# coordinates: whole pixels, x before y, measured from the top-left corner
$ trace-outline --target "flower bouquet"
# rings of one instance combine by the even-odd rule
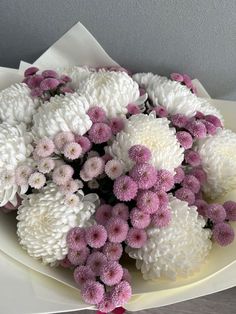
[[[186,285],[212,275],[234,260],[234,256],[227,257],[234,239],[235,234],[232,222],[236,220],[236,202],[230,198],[236,188],[236,134],[224,126],[224,116],[206,99],[198,97],[198,91],[189,76],[173,73],[169,79],[152,73],[133,73],[117,65],[110,58],[110,65],[91,61],[79,66],[73,65],[73,55],[68,58],[68,65],[55,56],[52,52],[46,63],[39,59],[38,64],[25,68],[24,77],[18,76],[19,83],[11,85],[0,92],[0,140],[2,151],[0,158],[0,197],[2,234],[7,237],[9,233],[18,240],[17,253],[12,251],[8,241],[0,244],[1,250],[30,267],[81,291],[81,296],[86,303],[93,305],[101,312],[108,313],[126,304],[132,295]],[[218,254],[226,254],[222,263],[214,263]],[[8,216],[16,229],[7,227]],[[225,250],[219,253],[220,248],[228,246]],[[60,40],[55,47],[60,47]]]

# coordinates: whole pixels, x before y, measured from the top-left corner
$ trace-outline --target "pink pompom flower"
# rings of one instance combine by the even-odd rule
[[[129,227],[127,222],[122,219],[118,217],[113,217],[109,219],[106,225],[106,228],[108,236],[109,241],[115,243],[120,243],[124,241],[126,239]]]
[[[81,291],[81,295],[84,301],[89,304],[98,304],[103,298],[105,292],[104,285],[98,282],[89,280],[90,281],[85,282],[85,283],[82,287]]]
[[[103,252],[104,256],[105,255],[107,259],[113,261],[117,261],[121,258],[123,251],[122,245],[120,243],[116,243],[108,242],[104,245],[102,253]]]
[[[104,143],[108,141],[112,136],[112,132],[110,126],[106,125],[108,124],[103,123],[99,122],[101,123],[94,123],[90,129],[89,132],[89,138],[93,143],[98,144]]]
[[[137,208],[133,208],[130,213],[130,220],[133,227],[139,229],[144,229],[150,224],[151,220],[151,218],[149,214],[142,211]]]
[[[94,178],[98,176],[103,173],[105,165],[105,164],[102,158],[100,157],[98,157],[94,156],[96,157],[92,157],[86,160],[83,166],[83,169],[88,176],[88,177],[93,178]]]
[[[116,306],[120,306],[123,305],[128,302],[132,295],[132,289],[130,285],[127,281],[122,281],[112,289],[111,293],[111,297]]]
[[[207,133],[207,131],[205,125],[199,120],[192,120],[194,121],[190,121],[186,124],[185,128],[191,133],[194,138],[201,139],[206,137]]]
[[[183,180],[185,176],[185,174],[183,169],[181,166],[177,168],[176,167],[175,172],[174,179],[175,183],[181,183]]]
[[[206,120],[202,120],[202,122],[205,126],[208,134],[211,135],[215,135],[217,131],[217,127],[213,124],[210,122]]]
[[[82,152],[82,148],[77,142],[66,143],[63,149],[63,153],[66,158],[72,160],[78,159],[81,156]]]
[[[178,189],[175,193],[175,197],[181,200],[187,202],[189,205],[193,205],[195,201],[195,196],[193,192],[190,189],[186,188],[182,188]]]
[[[38,172],[34,172],[36,173],[31,174],[29,178],[28,182],[30,186],[31,187],[36,189],[40,189],[45,185],[46,181],[46,176],[45,178],[44,174]]]
[[[113,180],[117,178],[122,175],[124,168],[121,162],[117,160],[110,160],[106,163],[105,168],[105,172],[109,178]]]
[[[89,227],[86,230],[85,237],[87,244],[93,248],[98,248],[102,247],[105,243],[107,239],[107,232],[103,225],[94,225]]]
[[[99,276],[101,274],[101,270],[106,263],[107,262],[107,258],[104,253],[98,252],[94,252],[88,256],[87,263],[86,263],[92,270],[95,274],[97,276]]]
[[[130,159],[136,163],[144,163],[148,162],[151,158],[151,151],[146,147],[142,145],[133,145],[129,150],[128,152],[129,156]]]
[[[153,109],[157,116],[161,118],[167,117],[168,116],[168,112],[167,110],[164,106],[158,105],[153,108]]]
[[[102,204],[102,205],[98,207],[95,213],[95,219],[98,224],[105,225],[110,218],[111,218],[112,214],[112,206],[107,204]]]
[[[72,178],[74,171],[72,167],[68,165],[63,165],[54,169],[52,176],[53,182],[58,185],[64,185]]]
[[[214,223],[219,223],[223,222],[226,218],[226,212],[223,206],[219,204],[209,204],[207,210],[207,217]]]
[[[136,104],[130,103],[129,105],[128,103],[127,109],[129,114],[131,115],[135,115],[141,113],[140,107]]]
[[[109,125],[111,129],[113,134],[115,135],[123,130],[125,125],[124,119],[117,117],[119,118],[112,118],[110,121]]]
[[[182,186],[189,189],[194,193],[195,193],[195,194],[199,192],[201,185],[200,187],[200,183],[199,181],[195,176],[191,175],[186,175],[182,183]]]
[[[125,176],[121,176],[116,179],[114,183],[113,190],[114,193],[118,200],[123,201],[129,201],[135,198],[137,194],[138,187],[136,182],[130,177],[126,175]]]
[[[55,90],[58,86],[60,83],[58,79],[52,78],[46,78],[42,80],[40,84],[40,89],[42,89],[44,91]]]
[[[184,149],[188,149],[192,147],[193,141],[191,134],[185,131],[180,131],[176,133],[177,140],[178,140],[180,144]]]
[[[87,152],[91,149],[92,145],[91,141],[85,136],[75,135],[75,142],[79,144],[81,146],[82,150],[82,152],[83,154]]]
[[[165,191],[161,190],[159,190],[154,193],[158,196],[159,202],[159,210],[162,209],[166,209],[168,205],[169,199],[168,200],[168,195]]]
[[[78,196],[74,194],[66,194],[65,197],[64,203],[69,207],[76,207],[78,206],[80,201],[79,196]]]
[[[93,123],[100,122],[104,122],[106,119],[106,114],[104,110],[100,107],[98,106],[94,106],[90,108],[87,112],[88,115]]]
[[[166,208],[167,209],[162,209],[157,211],[152,217],[152,223],[155,227],[162,228],[168,226],[171,220],[171,213],[170,209]]]
[[[33,172],[32,168],[26,165],[23,165],[16,168],[15,173],[15,180],[17,185],[19,185],[19,186],[28,184],[28,181],[30,176]]]
[[[158,210],[159,206],[159,201],[158,197],[155,192],[149,190],[147,191],[140,191],[137,197],[137,206],[138,208],[146,213],[151,214],[155,213]]]
[[[55,161],[51,158],[47,157],[48,158],[44,158],[40,160],[39,159],[38,165],[38,169],[41,173],[45,174],[49,173],[54,169],[55,165]]]
[[[222,125],[222,124],[219,118],[213,115],[206,115],[205,118],[205,120],[211,123],[216,127],[218,128],[219,126],[221,129]]]
[[[157,178],[156,182],[154,186],[154,191],[162,190],[167,192],[173,188],[174,184],[174,178],[173,174],[170,171],[163,169],[157,171]]]
[[[45,70],[42,72],[42,76],[45,78],[58,78],[58,75],[56,71],[52,70]]]
[[[73,133],[68,131],[69,132],[60,132],[56,135],[54,139],[54,143],[56,147],[58,150],[62,150],[65,145],[66,144],[72,142],[76,141],[75,140],[75,137]]]
[[[218,244],[222,246],[226,246],[230,244],[234,241],[235,235],[234,230],[229,224],[222,222],[221,223],[217,223],[213,228],[213,238]]]
[[[183,75],[182,75],[179,73],[172,73],[170,76],[173,81],[175,81],[180,82],[180,83],[184,81]]]
[[[94,273],[89,266],[78,266],[80,267],[76,267],[74,271],[74,279],[77,284],[81,287],[89,280],[95,280],[95,275]]]
[[[207,214],[208,206],[207,202],[201,199],[196,199],[194,204],[197,208],[198,213],[205,218],[207,217]]]
[[[109,313],[112,312],[115,308],[117,306],[115,306],[111,297],[109,293],[107,293],[103,298],[97,305],[97,307],[99,311],[96,313],[99,314]]]
[[[69,249],[68,254],[68,259],[72,265],[76,266],[85,264],[86,261],[88,257],[90,252],[89,248],[86,247],[79,250],[75,250]]]
[[[196,152],[192,150],[187,150],[189,151],[186,151],[184,155],[185,157],[185,162],[191,166],[193,167],[197,167],[201,164],[201,160],[200,155]]]
[[[198,179],[201,184],[205,183],[207,179],[207,175],[203,169],[201,168],[194,168],[188,173],[194,176]]]
[[[123,276],[123,269],[121,265],[116,261],[106,261],[108,262],[104,264],[101,270],[101,273],[100,278],[104,284],[105,284],[108,286],[112,286],[118,284],[121,280]]]
[[[46,138],[42,138],[44,139],[39,140],[36,146],[35,150],[38,156],[43,157],[47,157],[51,155],[54,151],[55,146],[54,145],[53,141],[51,139],[44,137]]]
[[[129,218],[129,210],[128,206],[123,203],[117,203],[112,209],[112,216],[114,217],[118,217],[122,218],[122,219],[127,221]]]
[[[126,238],[127,243],[131,248],[135,248],[137,249],[143,247],[147,240],[147,235],[144,229],[130,228],[127,235],[127,240]]]
[[[137,183],[139,189],[149,189],[152,187],[153,187],[157,180],[157,172],[154,166],[151,165],[146,163],[139,163],[141,164],[136,164],[131,170],[129,174],[133,180]]]
[[[65,185],[60,185],[59,190],[64,194],[71,194],[77,192],[80,188],[84,187],[81,184],[83,183],[79,180],[75,180],[71,179],[72,180],[67,181]]]
[[[224,208],[226,212],[226,219],[232,221],[236,221],[236,202],[232,201],[226,201],[223,205]]]
[[[67,245],[70,249],[75,250],[79,250],[85,248],[87,244],[85,238],[85,231],[83,228],[77,227],[73,227],[75,228],[70,229],[68,233],[67,232],[66,242],[67,240]]]
[[[171,120],[172,124],[176,127],[181,128],[185,127],[188,121],[188,117],[182,114],[174,114],[171,118]]]
[[[24,75],[25,77],[30,76],[36,74],[39,70],[39,68],[35,67],[30,67],[26,69],[24,73]]]

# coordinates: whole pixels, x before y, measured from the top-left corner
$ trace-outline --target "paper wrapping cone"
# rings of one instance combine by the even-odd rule
[[[81,23],[78,23],[39,58],[34,64],[41,68],[80,65],[105,66],[118,65],[106,53],[89,32],[83,27]],[[212,250],[206,262],[202,267],[200,271],[185,279],[181,278],[174,282],[166,280],[144,281],[140,273],[135,268],[132,264],[130,268],[133,278],[133,288],[134,296],[129,305],[136,303],[138,296],[156,292],[163,293],[169,293],[178,289],[189,289],[194,285],[213,277],[227,267],[229,267],[236,259],[236,242],[223,249],[215,245]],[[40,262],[33,259],[19,246],[15,233],[15,218],[10,215],[0,215],[0,250],[31,269],[65,284],[75,289],[75,285],[72,279],[71,273],[60,269],[55,269],[42,265]],[[232,118],[236,112],[236,105],[232,102],[228,102],[226,107],[224,101],[212,101],[222,112],[225,117],[227,127],[235,128]],[[29,65],[26,63],[21,63],[19,72],[7,69],[0,71],[6,75],[6,79],[2,85],[2,89],[15,81],[20,81],[22,77],[22,71]],[[197,81],[194,82],[198,85],[199,96],[209,97],[202,85]],[[132,306],[127,305],[131,311]],[[75,53],[75,46],[78,52]],[[236,194],[236,190],[232,195]]]

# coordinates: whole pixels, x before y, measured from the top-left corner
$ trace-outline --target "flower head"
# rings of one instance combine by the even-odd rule
[[[137,206],[138,208],[146,213],[151,214],[155,213],[158,210],[159,206],[159,201],[158,197],[155,192],[149,190],[147,191],[143,191],[138,194],[137,199]]]
[[[65,185],[70,179],[71,181],[72,176],[74,172],[73,168],[71,166],[67,165],[63,165],[54,169],[52,176],[53,180],[53,182],[57,184],[58,185]]]
[[[165,107],[158,105],[153,108],[153,109],[155,112],[157,116],[161,118],[166,117],[168,116],[168,112]]]
[[[219,223],[223,222],[226,218],[226,212],[223,206],[219,204],[209,204],[207,210],[207,216],[211,221],[215,223]]]
[[[175,183],[181,183],[183,180],[185,176],[185,175],[184,171],[182,167],[179,167],[175,169],[175,173],[174,178]]]
[[[152,225],[156,227],[161,228],[168,226],[171,220],[171,213],[170,209],[166,208],[167,209],[161,209],[156,212],[152,217]]]
[[[129,209],[127,205],[123,203],[117,203],[112,209],[112,216],[115,217],[119,217],[126,221],[129,219]]]
[[[130,174],[131,178],[137,183],[139,189],[149,189],[152,187],[153,187],[157,180],[157,172],[154,166],[151,165],[146,163],[139,163],[141,164],[136,164],[131,170],[129,174]]]
[[[68,256],[67,254],[69,260],[72,265],[76,266],[85,264],[86,261],[88,257],[90,252],[89,248],[85,247],[79,250],[75,250],[69,249],[68,254]]]
[[[100,312],[99,314],[104,313],[108,313],[112,312],[115,308],[117,306],[115,306],[111,297],[110,294],[106,294],[100,302],[100,303],[97,304],[97,307]]]
[[[75,138],[75,142],[79,144],[81,146],[83,154],[89,151],[90,150],[92,146],[91,142],[88,137],[84,136],[76,135]]]
[[[87,280],[82,287],[81,292],[82,297],[85,302],[91,304],[98,304],[103,298],[105,292],[104,287],[101,283],[95,281]]]
[[[122,219],[118,217],[113,217],[109,219],[106,225],[106,228],[108,236],[109,241],[115,243],[120,243],[124,241],[126,239],[129,227],[127,222]]]
[[[236,202],[232,201],[226,201],[223,205],[224,208],[226,212],[226,219],[232,221],[236,221]]]
[[[113,134],[115,135],[124,129],[125,123],[124,119],[117,117],[119,118],[114,118],[110,119],[110,121],[109,125]]]
[[[188,117],[182,114],[175,114],[171,116],[171,121],[175,127],[182,128],[184,128],[188,121]]]
[[[121,258],[123,251],[122,245],[120,243],[116,243],[108,242],[104,245],[103,250],[103,252],[108,260],[117,261]]]
[[[235,234],[233,229],[229,224],[222,222],[221,223],[217,223],[213,228],[213,238],[218,244],[222,246],[226,246],[232,243],[235,237]]]
[[[198,213],[205,218],[207,217],[207,214],[208,206],[207,202],[201,199],[196,199],[194,203],[194,204],[197,208]]]
[[[98,106],[94,106],[88,109],[90,110],[87,111],[87,115],[88,114],[90,118],[93,123],[100,122],[104,122],[106,118],[106,114],[104,110],[102,110],[104,109]]]
[[[107,232],[103,225],[93,225],[95,226],[91,226],[86,229],[85,239],[89,246],[90,246],[93,248],[98,248],[102,247],[105,243],[107,239]]]
[[[60,192],[62,192],[64,194],[71,194],[77,192],[81,187],[82,189],[82,182],[79,180],[75,180],[71,179],[67,181],[64,185],[60,185],[59,190],[60,188]]]
[[[202,139],[206,137],[207,131],[205,126],[202,122],[198,120],[193,120],[195,121],[190,121],[186,124],[185,128],[191,133],[193,137],[198,139]]]
[[[63,149],[64,156],[69,159],[72,160],[78,159],[82,153],[82,148],[77,142],[66,143]]]
[[[117,160],[112,159],[112,160],[107,161],[106,165],[105,166],[105,172],[109,178],[113,180],[117,178],[122,175],[123,171],[123,166],[121,162]]]
[[[87,175],[91,178],[97,177],[98,176],[103,173],[104,169],[104,162],[102,158],[100,157],[92,157],[88,159],[87,159],[84,164],[83,169]]]
[[[130,159],[136,163],[145,163],[149,161],[151,157],[151,151],[146,147],[142,145],[133,145],[129,150],[128,152],[129,156]]]
[[[94,253],[90,254],[87,260],[87,264],[92,270],[95,274],[97,276],[99,276],[101,273],[101,269],[103,268],[107,261],[107,258],[103,253],[99,252],[92,252]]]
[[[149,214],[142,211],[137,208],[133,208],[131,211],[130,216],[131,223],[134,228],[143,229],[147,227],[150,224],[151,220],[150,216]]]
[[[132,289],[130,285],[127,281],[122,281],[117,285],[115,286],[111,292],[111,298],[116,306],[120,306],[128,302],[132,295]]]
[[[17,167],[15,171],[15,178],[16,184],[20,186],[22,185],[26,185],[28,182],[28,180],[33,171],[32,168],[26,165],[22,165],[22,166]]]
[[[118,200],[123,201],[129,201],[133,199],[134,199],[137,194],[138,187],[136,182],[130,177],[126,175],[125,176],[121,176],[116,179],[114,183],[113,191]]]
[[[191,166],[196,167],[200,165],[201,163],[201,159],[198,153],[192,150],[189,150],[185,152],[185,159],[186,163],[187,163]]]
[[[40,189],[45,185],[46,181],[46,176],[45,178],[44,174],[38,172],[34,172],[36,173],[31,174],[29,178],[28,182],[31,187],[36,189]]]
[[[195,176],[191,175],[186,175],[183,181],[182,180],[182,185],[184,188],[188,188],[189,189],[194,193],[195,193],[195,194],[199,192],[200,188],[200,183],[199,181]]]
[[[192,147],[193,141],[191,134],[185,131],[180,131],[176,133],[176,136],[180,144],[184,149],[188,149]]]
[[[101,274],[100,277],[103,283],[109,286],[112,286],[119,283],[121,281],[123,274],[123,270],[121,265],[116,261],[106,261],[108,262],[104,264],[101,270]]]
[[[94,123],[90,129],[89,132],[89,138],[93,143],[98,144],[104,143],[108,141],[112,136],[112,132],[110,127],[107,124],[103,123],[99,122],[101,123]]]
[[[112,206],[107,204],[104,204],[97,208],[97,209],[95,213],[95,219],[98,224],[105,225],[110,218],[111,218],[112,214]]]
[[[167,192],[173,188],[174,184],[174,177],[172,173],[167,170],[163,169],[157,171],[157,178],[156,182],[154,186],[154,189],[155,191],[162,190]]]
[[[80,267],[76,267],[74,271],[74,279],[77,284],[81,287],[88,281],[93,280],[95,280],[95,275],[94,273],[89,266],[78,266]]]
[[[191,189],[185,188],[184,187],[179,189],[175,192],[176,199],[177,197],[178,199],[186,202],[190,205],[193,205],[195,201],[195,197],[194,193],[190,190]]]
[[[54,151],[54,144],[52,140],[48,138],[44,138],[40,140],[39,140],[36,146],[35,150],[38,156],[43,157],[47,157],[51,155]]]
[[[66,241],[69,248],[75,251],[78,250],[84,249],[85,248],[87,244],[85,238],[85,232],[84,228],[77,227],[73,227],[75,228],[70,229],[67,235]]]
[[[74,134],[72,132],[68,131],[63,131],[65,132],[60,132],[55,135],[54,140],[55,145],[57,149],[62,150],[65,145],[69,143],[74,142],[75,138]]]
[[[132,248],[136,248],[136,249],[140,248],[144,245],[147,240],[147,235],[144,229],[130,228],[128,232],[126,241],[127,241],[128,246],[129,246]]]

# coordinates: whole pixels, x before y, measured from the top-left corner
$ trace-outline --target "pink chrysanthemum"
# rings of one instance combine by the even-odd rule
[[[219,118],[213,115],[206,115],[205,118],[205,120],[211,123],[216,127],[219,128],[217,127],[222,127],[222,124]]]
[[[46,174],[50,172],[54,169],[55,165],[54,159],[46,157],[48,158],[45,158],[41,159],[38,163],[38,169],[41,173]]]
[[[43,80],[44,79],[42,75],[36,74],[34,75],[33,75],[25,79],[24,81],[28,86],[30,89],[34,89],[35,88],[40,87],[40,84]]]
[[[106,225],[106,228],[108,236],[109,241],[115,243],[120,243],[124,241],[126,239],[129,227],[127,222],[122,219],[118,217],[113,217],[109,219]]]
[[[76,180],[70,179],[72,180],[67,181],[65,185],[61,185],[59,188],[60,191],[64,194],[71,194],[77,192],[81,186],[80,182],[82,181]]]
[[[111,154],[105,153],[102,157],[102,158],[104,161],[106,163],[114,158],[110,155]]]
[[[106,263],[107,262],[107,258],[103,253],[99,252],[92,252],[94,253],[90,254],[87,260],[87,264],[92,270],[95,274],[97,276],[99,276],[101,274],[101,270]]]
[[[130,285],[127,281],[122,281],[112,289],[111,293],[111,297],[113,301],[116,306],[120,306],[128,302],[132,295],[132,289]]]
[[[92,145],[91,141],[85,136],[75,135],[75,142],[79,144],[81,146],[82,150],[82,152],[83,154],[87,152],[91,149]]]
[[[153,108],[153,109],[155,112],[157,116],[158,117],[163,118],[168,116],[168,112],[166,108],[162,106],[158,105]]]
[[[85,248],[87,244],[85,238],[85,231],[83,228],[77,227],[73,227],[75,228],[70,229],[68,233],[67,234],[67,239],[66,237],[67,245],[68,247],[73,250],[79,250]]]
[[[52,70],[45,70],[42,72],[42,76],[46,78],[58,78],[58,75],[56,71]]]
[[[104,110],[100,107],[98,106],[94,106],[90,108],[87,112],[88,115],[93,123],[100,122],[104,122],[106,119],[106,114]]]
[[[56,135],[54,139],[54,143],[56,147],[58,150],[62,150],[65,145],[66,144],[72,142],[76,141],[75,140],[75,137],[73,133],[68,131],[69,132],[60,132]]]
[[[194,193],[195,193],[195,194],[199,192],[201,185],[200,187],[200,183],[199,181],[195,176],[191,175],[186,175],[182,183],[182,186],[189,189]]]
[[[156,182],[154,186],[154,189],[155,191],[162,190],[167,192],[173,188],[174,184],[174,177],[172,173],[167,170],[162,169],[157,171],[157,178]]]
[[[117,160],[110,160],[106,163],[105,168],[105,172],[109,178],[111,178],[113,180],[117,178],[122,175],[124,168],[121,162]]]
[[[207,133],[207,131],[205,125],[199,120],[194,120],[189,122],[188,122],[185,127],[192,135],[194,138],[201,139],[206,137]]]
[[[64,268],[71,268],[73,266],[69,260],[67,256],[62,260],[60,262],[60,266]]]
[[[94,156],[96,157],[92,157],[86,160],[84,164],[83,169],[87,175],[91,178],[94,178],[98,176],[103,173],[105,164],[102,158],[100,157],[98,157]]]
[[[136,104],[130,103],[129,105],[128,103],[127,109],[129,114],[134,115],[141,113],[140,107]]]
[[[202,168],[193,168],[195,169],[191,169],[190,173],[188,173],[194,176],[198,179],[201,184],[205,183],[207,179],[207,176],[205,172]]]
[[[81,295],[84,301],[89,304],[98,304],[103,298],[105,292],[104,285],[101,284],[101,283],[94,281],[90,281],[89,279],[83,286],[81,290]]]
[[[151,220],[150,216],[149,214],[142,211],[137,208],[133,208],[130,213],[130,219],[131,223],[134,228],[143,229],[147,227],[150,224]]]
[[[112,312],[115,308],[117,306],[115,306],[111,297],[109,293],[107,293],[100,302],[100,303],[97,304],[97,307],[99,311],[97,314],[101,314],[108,313]]]
[[[68,258],[72,265],[76,266],[85,264],[86,261],[88,257],[90,252],[89,248],[86,247],[79,250],[75,250],[69,249],[68,254]]]
[[[129,218],[129,210],[128,206],[123,203],[117,203],[112,209],[112,216],[115,217],[119,217],[123,219],[124,220],[128,220]]]
[[[108,261],[108,262],[104,264],[101,270],[101,273],[100,278],[104,284],[105,284],[108,286],[112,286],[118,284],[121,280],[123,276],[123,269],[121,265],[116,261]]]
[[[220,222],[222,223],[217,223],[213,228],[213,238],[218,244],[222,246],[226,246],[230,244],[234,241],[235,235],[234,230],[228,223]]]
[[[194,117],[197,119],[200,119],[201,120],[205,118],[205,116],[202,112],[198,111],[197,111]]]
[[[146,147],[142,145],[135,145],[131,147],[128,152],[130,159],[136,163],[144,163],[148,162],[151,158],[151,151]]]
[[[187,116],[186,116],[182,114],[176,114],[172,116],[171,119],[172,124],[176,127],[182,128],[185,127],[186,123],[187,125],[188,120]]]
[[[130,272],[128,271],[129,270],[123,267],[123,274],[122,281],[128,281],[126,282],[131,283],[132,282],[132,278]]]
[[[175,173],[174,178],[175,183],[181,183],[183,180],[185,176],[185,174],[183,169],[180,165],[179,167],[175,169]]]
[[[180,82],[183,82],[184,80],[183,75],[182,75],[178,73],[172,73],[170,76],[172,80]]]
[[[111,218],[112,214],[112,206],[111,206],[107,204],[104,204],[97,208],[97,209],[95,213],[95,219],[98,224],[105,225],[110,218]]]
[[[154,193],[158,196],[159,202],[159,209],[166,209],[168,205],[168,195],[165,191],[161,190],[159,190]]]
[[[181,188],[175,192],[175,194],[176,198],[181,199],[179,200],[186,201],[189,205],[193,205],[195,201],[195,196],[194,194],[190,189],[186,188]]]
[[[113,134],[115,135],[124,129],[125,124],[124,119],[120,118],[112,118],[110,121],[109,125],[111,129]]]
[[[72,167],[68,165],[63,165],[54,169],[52,176],[53,182],[57,184],[58,185],[64,185],[72,178],[74,171]]]
[[[112,132],[110,127],[107,124],[103,123],[96,123],[94,124],[93,124],[89,131],[89,138],[93,143],[98,144],[104,143],[108,141],[112,136]]]
[[[196,199],[194,204],[197,208],[198,213],[200,213],[198,214],[204,217],[204,218],[208,216],[207,215],[208,206],[207,202],[201,199]]]
[[[108,242],[104,245],[103,250],[103,252],[107,259],[110,260],[117,261],[121,258],[123,251],[122,245],[120,243],[116,243]]]
[[[202,122],[205,126],[208,134],[211,135],[215,135],[217,131],[217,127],[215,125],[208,121],[204,120],[202,120]]]
[[[22,185],[26,185],[28,182],[29,178],[33,171],[31,167],[24,165],[22,165],[17,168],[15,172],[15,180],[16,184],[20,186]]]
[[[152,223],[155,227],[162,228],[168,226],[171,220],[171,213],[170,209],[166,208],[167,209],[162,209],[157,211],[152,217]]]
[[[90,177],[84,170],[83,168],[80,172],[80,176],[81,180],[85,181],[86,182],[87,182],[93,179],[93,178]]]
[[[226,218],[226,212],[223,206],[219,204],[209,204],[207,210],[207,217],[214,223],[219,223],[223,222]]]
[[[191,166],[193,167],[197,167],[201,164],[201,160],[200,155],[196,152],[192,150],[187,150],[189,151],[186,151],[184,155],[185,157],[185,162]]]
[[[139,189],[150,189],[156,183],[157,179],[157,172],[154,166],[151,165],[146,163],[139,163],[141,164],[136,164],[131,170],[129,174],[130,174],[131,178],[137,183]]]
[[[40,70],[36,67],[30,67],[26,69],[24,73],[24,77],[30,76],[35,74]]]
[[[95,225],[87,228],[86,231],[85,238],[89,246],[90,246],[93,248],[98,248],[102,247],[105,243],[107,239],[107,232],[103,225]]]
[[[60,83],[58,79],[52,78],[45,78],[40,84],[40,89],[44,90],[42,91],[46,91],[55,90],[57,88]]]
[[[176,133],[177,140],[178,140],[180,144],[184,149],[188,149],[192,147],[193,141],[191,134],[185,131],[180,131]]]
[[[89,280],[95,280],[95,275],[94,273],[89,266],[78,266],[80,267],[76,267],[74,271],[74,279],[77,284],[81,287]]]
[[[137,249],[143,247],[147,240],[147,235],[145,230],[144,229],[130,228],[127,235],[127,240],[126,238],[127,243],[131,248],[135,248]]]
[[[149,190],[149,191],[140,191],[137,197],[137,206],[138,208],[146,213],[151,214],[155,213],[158,210],[159,206],[159,201],[158,197],[155,192],[153,192]]]
[[[225,207],[226,215],[226,219],[232,221],[236,221],[236,202],[232,201],[226,201],[223,205],[224,209]]]
[[[36,172],[32,174],[31,174],[29,178],[28,182],[30,186],[31,187],[36,189],[40,189],[44,186],[46,182],[46,178],[42,173]]]
[[[129,201],[135,198],[137,194],[138,187],[136,182],[130,177],[126,175],[125,176],[121,176],[116,179],[114,183],[113,190],[114,193],[118,200],[119,199],[121,201]]]
[[[63,153],[65,157],[71,160],[73,160],[77,159],[81,156],[82,152],[82,148],[77,142],[66,143],[63,149]]]
[[[38,156],[43,157],[47,157],[51,155],[54,151],[55,147],[53,141],[51,139],[44,137],[46,138],[42,138],[44,139],[39,140],[36,146],[35,150]]]
[[[65,201],[64,201],[67,206],[72,207],[77,207],[80,201],[79,197],[77,195],[73,194],[66,194],[65,197]]]

